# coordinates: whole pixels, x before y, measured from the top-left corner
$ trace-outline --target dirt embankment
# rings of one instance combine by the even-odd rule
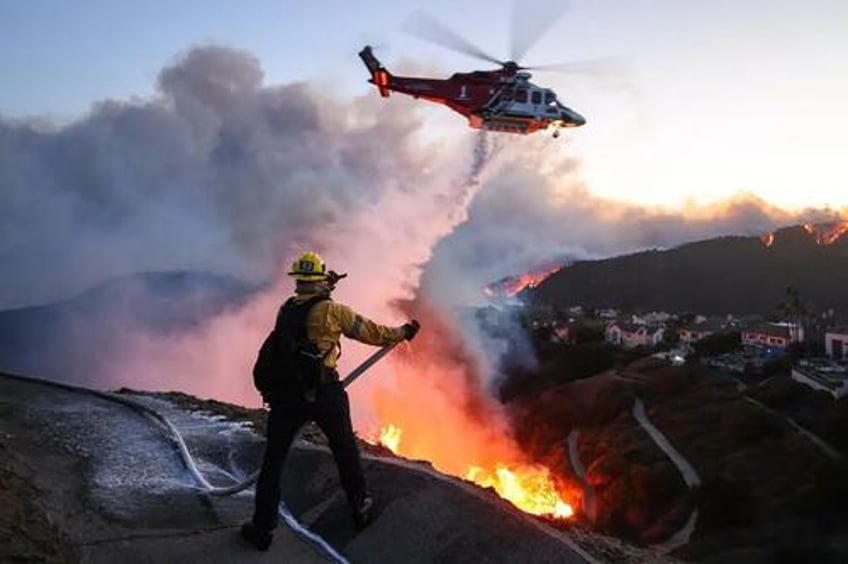
[[[36,503],[37,493],[33,487],[8,469],[0,466],[0,562],[31,562],[60,563],[77,562],[80,556],[61,534],[42,509]],[[5,449],[0,441],[0,454]]]
[[[8,433],[0,431],[0,472],[0,562],[76,562],[80,559],[78,553],[59,531],[48,515],[37,503],[38,493],[32,485],[11,470],[8,464],[8,448],[6,443],[11,437]],[[10,417],[14,408],[10,403],[0,400],[0,417]]]

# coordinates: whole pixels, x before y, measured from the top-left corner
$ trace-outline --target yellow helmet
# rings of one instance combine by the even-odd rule
[[[313,282],[322,281],[327,279],[326,266],[321,256],[310,250],[293,262],[291,272],[287,273],[298,281]]]

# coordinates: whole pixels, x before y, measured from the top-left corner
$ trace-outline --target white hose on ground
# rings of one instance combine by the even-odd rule
[[[215,496],[229,496],[247,489],[257,481],[259,474],[258,470],[249,475],[246,480],[229,486],[214,486],[205,477],[199,469],[179,430],[165,417],[153,408],[121,395],[89,389],[58,382],[15,375],[7,375],[13,378],[48,385],[69,391],[93,396],[124,405],[146,416],[163,428],[175,444],[186,467],[194,479],[205,493]],[[297,533],[317,546],[336,562],[346,564],[348,561],[320,536],[303,527],[281,502],[278,511],[279,518]],[[398,342],[381,348],[350,373],[342,382],[343,386],[347,387],[363,373],[396,347]]]
[[[158,412],[144,404],[118,394],[99,391],[43,379],[3,373],[4,377],[45,385],[84,395],[94,396],[115,403],[121,404],[147,417],[166,431],[175,444],[185,465],[196,482],[199,483],[203,492],[212,495],[230,495],[246,489],[255,482],[254,475],[258,477],[258,472],[254,473],[247,479],[253,481],[244,486],[244,482],[227,487],[220,487],[212,486],[199,470],[182,436],[173,424]],[[320,536],[310,531],[298,522],[282,502],[278,509],[278,517],[296,533],[307,541],[315,545],[334,561],[340,564],[350,564],[345,558]]]
[[[251,486],[258,478],[259,470],[250,475],[246,481],[225,487],[213,486],[200,471],[179,430],[166,418],[154,409],[130,399],[109,394],[97,393],[97,395],[122,403],[140,411],[162,425],[169,433],[175,444],[186,467],[204,492],[216,496],[231,495],[244,490]],[[284,503],[280,503],[278,509],[278,517],[299,535],[315,545],[338,564],[348,564],[348,561],[325,540],[305,527],[289,512]]]

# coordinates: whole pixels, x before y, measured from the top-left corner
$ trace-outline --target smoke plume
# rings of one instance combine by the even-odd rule
[[[106,279],[148,271],[200,271],[232,276],[255,288],[248,297],[179,335],[141,329],[130,316],[112,316],[107,332],[123,337],[110,345],[107,363],[85,383],[109,387],[169,388],[254,405],[259,401],[249,374],[258,348],[291,284],[284,276],[293,257],[311,247],[324,255],[330,268],[350,273],[334,297],[381,323],[399,324],[416,315],[425,323],[419,340],[357,383],[353,393],[358,428],[396,422],[405,429],[401,449],[459,473],[471,464],[513,460],[521,456],[486,385],[499,369],[500,358],[521,336],[488,336],[468,308],[481,304],[486,283],[560,257],[598,257],[727,233],[759,233],[796,218],[749,196],[707,209],[659,210],[599,200],[580,182],[579,163],[548,138],[523,139],[469,132],[452,138],[429,131],[423,103],[399,96],[386,101],[372,94],[346,101],[329,97],[307,83],[268,85],[256,57],[238,50],[213,46],[192,49],[160,72],[154,98],[99,102],[88,114],[67,125],[0,117],[0,308],[50,302],[73,295]],[[103,354],[83,324],[74,323],[74,360]],[[369,351],[352,345],[344,350],[343,371],[355,365]],[[432,424],[437,417],[452,430],[449,443]]]

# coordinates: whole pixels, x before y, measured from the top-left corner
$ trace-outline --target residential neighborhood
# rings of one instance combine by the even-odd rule
[[[577,306],[560,310],[548,307],[531,308],[526,325],[534,331],[544,333],[552,344],[573,346],[590,339],[602,341],[615,350],[644,352],[676,364],[695,361],[729,375],[758,374],[768,378],[776,370],[782,370],[795,381],[816,390],[824,391],[836,399],[848,394],[848,326],[826,327],[817,343],[801,323],[784,320],[768,320],[761,316],[708,316],[690,313],[656,312],[627,313],[611,308],[592,310]],[[700,346],[706,340],[720,342],[722,346]]]

